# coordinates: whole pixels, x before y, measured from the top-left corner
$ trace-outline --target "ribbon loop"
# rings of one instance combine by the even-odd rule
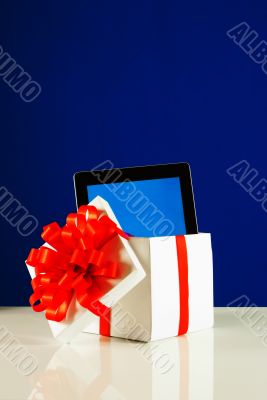
[[[128,239],[128,235],[123,232],[111,219],[93,206],[81,206],[76,213],[68,214],[65,225],[61,228],[56,222],[51,223],[43,228],[42,238],[53,248],[43,246],[38,249],[31,250],[26,261],[28,265],[34,268],[36,276],[32,280],[33,293],[30,297],[30,303],[34,311],[39,312],[45,311],[45,315],[47,319],[59,322],[65,319],[71,301],[75,297],[81,305],[97,315],[101,315],[101,309],[99,299],[105,294],[108,284],[107,279],[118,279],[118,263],[105,260],[105,251],[104,246],[115,237],[119,235]],[[99,307],[93,307],[96,303]]]

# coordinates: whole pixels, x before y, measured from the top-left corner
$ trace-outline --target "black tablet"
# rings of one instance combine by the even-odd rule
[[[123,230],[135,236],[144,237],[178,235],[198,233],[190,169],[188,162],[171,164],[125,168],[109,168],[78,172],[74,176],[77,207],[88,203],[98,195],[108,201]],[[103,165],[112,166],[111,161],[107,161]]]

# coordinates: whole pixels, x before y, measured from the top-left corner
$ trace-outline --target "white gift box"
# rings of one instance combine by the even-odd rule
[[[176,336],[182,333],[193,332],[213,326],[213,273],[211,239],[209,233],[201,233],[192,235],[146,238],[131,237],[129,241],[121,237],[114,239],[114,250],[118,261],[129,266],[129,274],[121,280],[107,293],[99,300],[104,304],[112,309],[107,321],[110,326],[110,336],[142,341],[146,342]],[[54,336],[68,342],[81,331],[98,334],[100,330],[100,318],[82,307],[74,299],[71,304],[65,320],[61,322],[48,321]],[[103,211],[120,227],[119,223],[107,202],[98,196],[90,204]],[[28,266],[30,274],[34,278],[34,269]],[[101,318],[108,318],[104,314]],[[111,243],[110,251],[113,252]],[[182,242],[182,246],[177,244]]]
[[[162,339],[178,335],[182,316],[180,311],[185,309],[184,298],[180,298],[181,284],[188,286],[187,312],[188,324],[186,332],[192,332],[212,327],[214,319],[213,314],[213,269],[211,239],[210,234],[206,233],[183,236],[187,255],[186,259],[187,271],[186,282],[180,282],[181,274],[180,264],[184,261],[180,253],[183,248],[179,250],[176,236],[145,238],[133,237],[129,240],[145,271],[146,275],[142,281],[132,290],[125,294],[123,298],[111,307],[110,333],[111,336],[143,341]],[[99,333],[99,318],[94,316],[91,322],[84,331],[90,333]],[[109,204],[105,202],[107,212],[111,217],[112,213]]]
[[[108,307],[116,303],[127,293],[141,281],[144,277],[145,273],[138,258],[129,244],[128,240],[118,235],[107,243],[109,251],[107,258],[111,260],[115,260],[124,265],[127,272],[126,276],[119,280],[114,281],[116,283],[100,300],[101,303]],[[48,323],[54,336],[58,339],[64,342],[70,342],[72,338],[73,338],[97,318],[99,321],[99,317],[97,317],[79,304],[74,297],[70,305],[65,319],[61,322],[57,322],[48,320]],[[100,210],[118,225],[118,222],[107,202],[99,196],[91,201],[89,205],[94,206],[99,210]],[[29,272],[32,279],[35,277],[35,269],[26,263]],[[44,246],[52,248],[49,244],[45,243]]]
[[[145,277],[133,290],[128,293],[116,304],[111,308],[111,327],[110,332],[111,336],[143,341],[149,341],[167,338],[178,335],[181,317],[181,308],[184,308],[184,304],[180,304],[180,279],[179,250],[176,245],[176,236],[163,237],[143,238],[134,237],[130,239],[131,245],[138,257],[146,273]],[[185,332],[192,332],[212,327],[214,319],[213,314],[213,274],[211,240],[210,234],[204,233],[184,235],[187,253],[188,277],[187,275],[188,293],[187,305],[188,309],[188,328]],[[97,318],[84,330],[90,333],[99,333],[99,322]]]

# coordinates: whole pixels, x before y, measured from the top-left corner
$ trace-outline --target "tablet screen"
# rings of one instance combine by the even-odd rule
[[[167,178],[136,181],[129,181],[113,183],[91,185],[87,186],[88,197],[89,201],[98,195],[105,199],[110,205],[124,231],[134,236],[145,237],[176,235],[182,235],[186,234],[186,228],[181,191],[180,180],[177,176],[173,178]]]

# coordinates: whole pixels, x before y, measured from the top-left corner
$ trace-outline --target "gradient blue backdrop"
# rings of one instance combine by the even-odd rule
[[[245,20],[267,41],[267,6],[266,1],[205,1],[182,2],[169,0],[153,1],[51,1],[43,2],[14,0],[2,3],[0,17],[0,45],[42,85],[42,93],[36,101],[26,104],[0,79],[1,131],[0,186],[5,185],[39,220],[39,229],[29,237],[23,239],[4,219],[0,218],[1,248],[0,305],[26,305],[31,290],[24,260],[30,248],[41,244],[40,235],[42,226],[54,220],[63,222],[65,214],[75,209],[72,175],[76,171],[89,169],[106,159],[111,159],[117,167],[185,161],[191,164],[199,226],[200,230],[211,232],[213,237],[215,305],[222,306],[243,293],[259,306],[267,306],[266,285],[267,278],[266,239],[267,216],[258,204],[236,183],[226,173],[227,168],[242,159],[246,159],[266,178],[266,101],[267,77],[256,64],[227,37],[226,30]]]

